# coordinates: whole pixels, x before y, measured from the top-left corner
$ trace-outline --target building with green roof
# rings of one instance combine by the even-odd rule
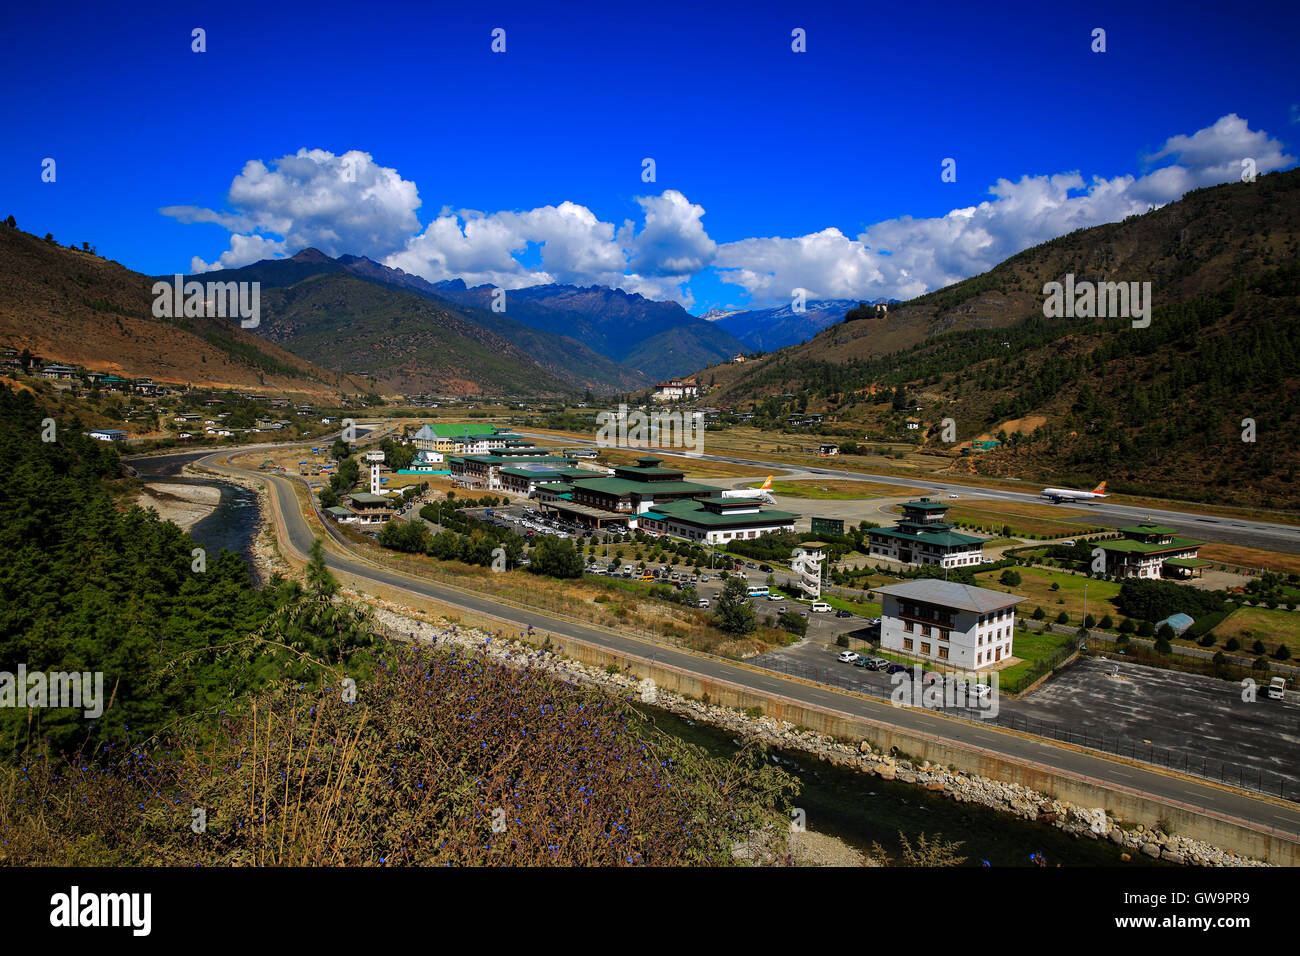
[[[684,471],[664,466],[661,459],[646,455],[631,465],[615,467],[613,475],[583,477],[574,473],[565,474],[563,484],[539,483],[537,487],[538,501],[543,510],[562,515],[568,520],[593,528],[620,526],[710,543],[723,543],[792,528],[797,516],[788,512],[765,510],[761,501],[751,498],[723,498],[721,488],[685,479]]]
[[[932,564],[947,568],[962,567],[981,564],[983,539],[953,531],[950,523],[946,521],[946,513],[950,506],[924,497],[903,504],[903,515],[892,529],[881,528],[869,530],[870,554],[909,564]]]
[[[1112,576],[1157,579],[1164,577],[1187,578],[1198,577],[1213,563],[1199,558],[1200,541],[1179,536],[1177,529],[1147,521],[1135,525],[1119,528],[1124,538],[1097,543],[1105,555],[1105,574]]]

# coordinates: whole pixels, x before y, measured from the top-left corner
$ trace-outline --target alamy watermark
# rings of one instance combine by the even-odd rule
[[[29,708],[81,708],[86,718],[95,719],[103,714],[103,690],[104,676],[102,672],[28,672],[25,665],[19,664],[16,672],[0,671],[0,707]]]
[[[629,412],[627,404],[620,404],[617,411],[602,411],[596,415],[597,431],[596,442],[599,447],[632,448],[662,448],[685,449],[686,457],[699,457],[703,452],[704,422],[702,412],[687,413],[677,410],[671,411],[653,410],[647,414],[639,410]]]
[[[904,670],[891,675],[891,703],[897,707],[909,706],[926,709],[977,710],[982,719],[995,718],[999,712],[999,681],[997,672],[989,672],[985,682],[980,681],[980,675],[974,672],[942,674],[937,672],[923,673],[920,665],[915,665],[911,674]]]
[[[260,323],[260,282],[185,282],[183,275],[175,274],[171,283],[160,281],[153,284],[152,292],[155,297],[152,314],[156,318],[203,317],[238,318],[243,329],[256,329]]]
[[[1065,275],[1065,282],[1047,282],[1043,288],[1043,315],[1048,318],[1132,318],[1132,328],[1147,328],[1151,320],[1151,282],[1094,282],[1086,280],[1076,282],[1073,273]]]

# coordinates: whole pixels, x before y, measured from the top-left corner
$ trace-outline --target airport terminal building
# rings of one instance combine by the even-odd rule
[[[923,565],[930,564],[951,568],[978,565],[982,559],[983,539],[955,532],[945,518],[949,506],[926,497],[903,504],[903,516],[892,529],[870,529],[869,534],[869,553],[873,556],[888,558],[907,564]]]

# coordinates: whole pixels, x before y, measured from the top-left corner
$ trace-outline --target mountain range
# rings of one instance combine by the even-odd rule
[[[806,341],[821,330],[842,320],[847,311],[860,305],[863,300],[853,299],[829,299],[825,300],[808,300],[800,310],[790,305],[761,309],[711,310],[700,317],[733,334],[745,347],[747,352],[768,352]],[[867,304],[893,303],[893,299],[874,299]]]
[[[346,255],[335,259],[308,248],[290,258],[265,260],[240,268],[204,273],[203,281],[260,281],[263,291],[262,335],[328,367],[371,376],[391,390],[406,393],[531,395],[545,397],[586,390],[605,393],[637,391],[707,363],[730,358],[745,347],[727,331],[692,316],[675,302],[661,302],[602,286],[549,285],[504,291],[504,311],[495,311],[496,289],[490,286],[467,287],[461,279],[435,283],[364,257]]]

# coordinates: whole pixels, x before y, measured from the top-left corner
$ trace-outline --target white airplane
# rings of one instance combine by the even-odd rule
[[[1110,497],[1105,493],[1106,481],[1103,481],[1090,492],[1056,488],[1046,488],[1039,494],[1043,497],[1048,498],[1055,503],[1074,501],[1087,501],[1092,499]]]
[[[734,490],[725,490],[721,493],[723,498],[757,498],[768,504],[776,504],[771,492],[773,476],[769,475],[763,484],[757,488],[745,488]]]

